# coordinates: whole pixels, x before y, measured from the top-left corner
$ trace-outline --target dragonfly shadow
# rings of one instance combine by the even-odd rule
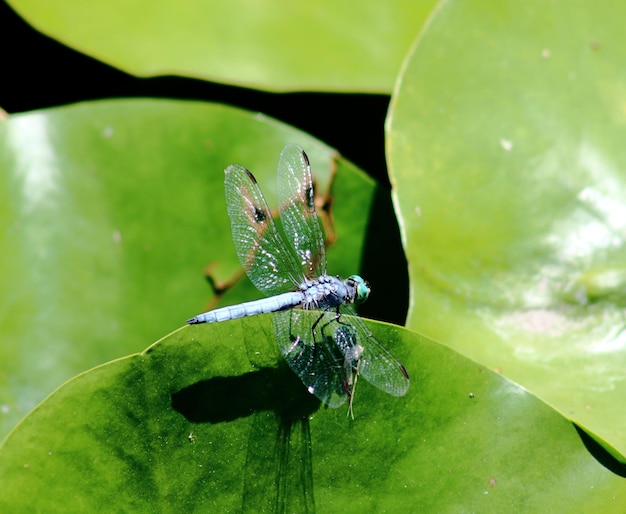
[[[215,424],[232,421],[254,415],[248,437],[246,461],[243,471],[243,489],[241,510],[245,512],[273,511],[278,512],[314,512],[313,489],[312,447],[309,423],[309,415],[320,408],[321,403],[314,395],[307,393],[300,379],[282,362],[277,368],[262,368],[256,371],[233,377],[218,377],[197,382],[171,395],[172,407],[190,422]]]
[[[171,395],[172,407],[189,421],[195,423],[218,423],[231,421],[249,416],[257,412],[271,411],[284,422],[288,422],[306,417],[320,408],[321,403],[315,396],[308,393],[300,380],[284,363],[276,368],[262,368],[256,371],[233,377],[217,377],[197,382]]]

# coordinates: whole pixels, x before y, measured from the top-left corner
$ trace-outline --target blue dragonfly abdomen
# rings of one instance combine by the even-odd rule
[[[255,315],[274,312],[295,307],[302,304],[304,300],[305,293],[301,291],[294,291],[285,293],[267,298],[252,301],[230,306],[215,309],[196,316],[187,320],[187,324],[211,323],[226,321]]]

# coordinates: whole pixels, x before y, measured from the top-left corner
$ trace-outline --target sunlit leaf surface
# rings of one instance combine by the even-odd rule
[[[415,47],[397,89],[388,126],[388,151],[397,207],[410,266],[412,306],[407,325],[449,345],[528,388],[626,454],[626,414],[622,407],[626,402],[626,240],[626,77],[622,70],[626,54],[621,21],[626,13],[626,6],[605,1],[590,4],[580,1],[553,3],[478,0],[471,2],[444,2]]]
[[[16,428],[0,449],[0,507],[4,511],[91,511],[107,504],[112,510],[214,512],[240,511],[401,512],[416,510],[428,512],[542,512],[621,512],[626,498],[625,481],[602,466],[587,452],[572,424],[530,394],[502,377],[440,345],[392,325],[370,324],[373,330],[407,366],[414,382],[406,397],[395,399],[362,380],[355,395],[355,421],[347,417],[347,408],[323,408],[282,361],[275,345],[270,315],[238,321],[182,328],[145,352],[115,361],[76,377],[53,394]]]

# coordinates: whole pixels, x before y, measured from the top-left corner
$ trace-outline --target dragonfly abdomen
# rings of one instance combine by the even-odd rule
[[[226,321],[259,314],[269,313],[291,308],[303,303],[304,293],[300,291],[294,291],[258,300],[247,302],[241,304],[223,307],[196,316],[186,321],[189,324],[210,323]]]

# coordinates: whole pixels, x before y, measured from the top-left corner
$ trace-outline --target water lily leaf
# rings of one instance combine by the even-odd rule
[[[143,76],[173,74],[274,91],[303,90],[391,92],[398,69],[416,34],[435,2],[431,0],[408,2],[401,0],[368,4],[356,1],[280,2],[266,1],[258,2],[189,0],[185,3],[140,1],[128,2],[92,1],[88,3],[75,0],[10,0],[10,5],[37,29],[69,46],[132,74]]]
[[[269,201],[275,207],[275,177],[280,151],[286,142],[301,144],[310,156],[320,199],[338,198],[325,217],[334,239],[329,250],[330,271],[346,276],[357,272],[376,185],[330,149],[309,136],[269,118],[222,106],[192,102],[136,100],[96,102],[12,116],[0,124],[0,218],[4,226],[0,234],[0,389],[0,439],[25,414],[65,380],[102,362],[138,351],[221,299],[228,303],[260,296],[245,280],[234,250],[224,200],[224,168],[235,161],[251,168],[263,184]],[[331,169],[334,174],[333,187],[329,190]],[[352,216],[358,207],[362,216]]]
[[[413,50],[395,94],[388,130],[389,159],[396,202],[410,266],[412,304],[407,325],[447,344],[529,389],[625,454],[626,362],[626,164],[624,104],[626,81],[621,70],[626,54],[620,21],[626,13],[626,6],[603,1],[592,6],[582,1],[553,4],[538,1],[524,2],[479,0],[474,2],[444,2]]]
[[[626,499],[625,481],[601,465],[586,450],[572,424],[522,388],[449,349],[396,326],[370,323],[376,334],[407,367],[414,381],[406,397],[393,398],[360,379],[356,393],[354,422],[347,415],[347,408],[333,409],[322,407],[281,360],[273,336],[271,316],[258,316],[250,319],[180,329],[144,352],[100,366],[67,382],[21,422],[0,448],[0,506],[5,512],[98,510],[105,503],[111,510],[207,512],[247,511],[402,512],[413,509],[435,512],[471,511],[486,512],[557,510],[561,512],[620,512]]]

